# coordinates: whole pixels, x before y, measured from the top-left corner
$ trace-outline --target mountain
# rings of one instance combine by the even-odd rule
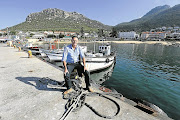
[[[95,20],[92,20],[86,17],[79,13],[75,12],[68,12],[55,8],[51,8],[43,10],[41,12],[33,13],[27,16],[26,21],[14,26],[9,28],[11,30],[20,30],[25,31],[30,30],[34,31],[39,30],[44,30],[42,31],[49,30],[68,31],[79,32],[82,27],[84,31],[97,31],[97,29],[111,30],[111,26],[105,25]]]
[[[149,31],[151,29],[164,26],[168,27],[173,26],[180,26],[180,21],[179,23],[180,17],[180,4],[173,7],[167,6],[169,5],[159,6],[153,9],[146,14],[141,18],[130,21],[131,22],[121,23],[119,24],[114,27],[116,30],[123,31],[131,31],[133,30],[141,32],[142,31]]]
[[[148,13],[143,16],[143,17],[147,17],[151,16],[156,15],[161,12],[170,8],[170,6],[169,5],[165,5],[163,6],[158,6],[149,11]]]

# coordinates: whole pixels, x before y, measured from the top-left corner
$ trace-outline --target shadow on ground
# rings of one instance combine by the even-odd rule
[[[61,88],[65,86],[64,80],[63,82],[61,82],[51,79],[47,77],[45,78],[46,77],[41,78],[37,77],[16,77],[16,79],[20,81],[25,83],[26,84],[33,86],[37,89],[39,90],[52,91],[59,91],[64,92],[66,89]]]

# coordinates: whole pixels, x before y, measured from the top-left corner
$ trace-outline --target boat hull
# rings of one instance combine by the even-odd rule
[[[111,66],[115,61],[114,60],[107,63],[105,62],[92,62],[94,61],[90,62],[86,62],[86,67],[89,72],[93,72],[102,70],[107,68]]]

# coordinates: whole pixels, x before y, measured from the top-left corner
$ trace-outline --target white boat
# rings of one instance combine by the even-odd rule
[[[61,61],[62,59],[63,54],[64,50],[65,49],[60,49],[58,50],[59,49],[55,50],[47,52],[48,51],[45,52],[48,57],[50,62],[57,61]],[[80,46],[84,53],[88,52],[87,51],[87,46]]]
[[[63,53],[55,53],[51,52],[53,53],[46,53],[46,54],[48,57],[50,62],[57,61],[61,61],[62,59]]]
[[[26,51],[33,49],[35,49],[39,48],[38,45],[36,45],[30,42],[27,43],[23,46],[22,47],[23,50]],[[35,51],[37,51],[36,49]]]
[[[88,71],[92,72],[104,69],[109,67],[115,62],[116,54],[112,52],[111,51],[111,46],[109,45],[101,45],[103,46],[99,46],[99,53],[94,53],[96,54],[90,53],[85,53],[86,59],[86,67],[88,70]]]
[[[115,64],[116,63],[113,64],[109,67],[101,71],[96,71],[95,74],[90,74],[91,79],[96,83],[101,84],[110,78],[111,74],[112,75]]]
[[[88,71],[92,72],[104,69],[109,67],[115,62],[116,54],[111,52],[111,46],[109,45],[101,45],[103,46],[99,46],[99,52],[97,53],[87,53],[87,46],[81,46],[81,47],[85,54],[86,62],[86,67]],[[59,52],[56,52],[58,53],[52,52],[46,53],[48,57],[50,62],[61,62],[63,54],[63,50]]]

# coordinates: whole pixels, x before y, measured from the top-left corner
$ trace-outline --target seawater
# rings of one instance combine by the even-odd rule
[[[168,46],[156,44],[120,44],[110,43],[112,51],[116,51],[117,56],[116,57],[116,64],[112,67],[103,71],[104,72],[95,73],[91,74],[91,79],[109,88],[113,88],[126,97],[130,99],[136,98],[145,100],[156,105],[162,109],[170,117],[177,120],[180,118],[180,113],[179,115],[180,109],[180,47]],[[87,45],[89,50],[95,51],[98,52],[98,46],[102,44],[87,43],[89,44],[79,44],[82,45]],[[59,46],[62,47],[62,45]]]
[[[180,116],[179,111],[180,113],[180,48],[178,47],[159,45],[137,44],[112,44],[112,48],[117,52],[116,64],[113,72],[111,77],[106,81],[102,84],[110,88],[114,88],[115,89],[126,97],[131,99],[136,98],[142,99],[154,104],[158,106],[167,113],[169,117],[179,120]]]

